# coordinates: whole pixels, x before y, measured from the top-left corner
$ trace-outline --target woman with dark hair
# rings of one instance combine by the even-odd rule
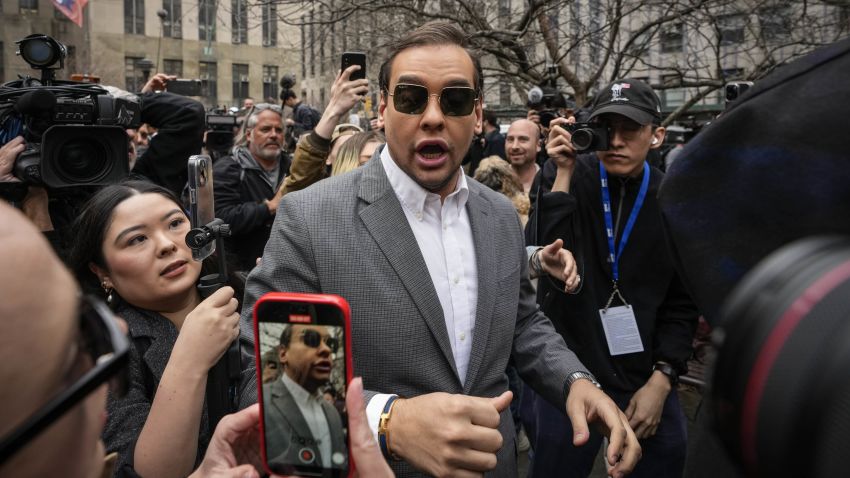
[[[238,335],[238,302],[231,287],[224,287],[203,300],[196,287],[202,264],[194,260],[184,238],[191,227],[178,199],[169,190],[145,181],[129,181],[102,189],[88,201],[75,225],[75,246],[72,252],[73,268],[81,283],[91,289],[101,288],[117,314],[127,322],[131,339],[130,386],[127,395],[119,400],[110,396],[107,404],[108,418],[103,437],[108,452],[118,452],[117,476],[187,476],[202,459],[212,433],[208,425],[204,400],[208,372]],[[242,372],[239,408],[256,401],[254,370],[250,368]]]

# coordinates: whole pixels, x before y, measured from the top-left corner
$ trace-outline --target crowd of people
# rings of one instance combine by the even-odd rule
[[[610,476],[682,477],[687,439],[684,416],[676,394],[678,376],[686,373],[699,314],[673,266],[656,195],[663,173],[646,160],[664,141],[659,98],[645,82],[625,78],[604,86],[582,113],[590,123],[608,131],[607,143],[597,151],[578,153],[570,138],[575,118],[565,108],[546,126],[535,109],[511,122],[502,136],[498,117],[483,104],[481,67],[463,32],[449,22],[431,22],[391,44],[375,87],[368,79],[350,80],[356,65],[338,73],[326,107],[318,118],[288,89],[278,103],[247,103],[232,149],[213,162],[215,216],[230,226],[223,251],[231,282],[206,297],[196,287],[210,265],[196,260],[184,237],[191,228],[184,193],[189,155],[202,153],[206,113],[197,101],[168,92],[169,75],[155,74],[140,92],[143,127],[128,131],[130,178],[90,193],[85,201],[59,208],[51,190],[32,184],[16,210],[0,204],[4,295],[0,325],[3,383],[16,383],[0,392],[0,437],[11,436],[61,398],[62,407],[0,456],[0,476],[91,475],[108,461],[113,476],[260,476],[258,387],[265,389],[267,415],[298,406],[302,425],[266,417],[266,432],[283,463],[306,459],[333,468],[343,444],[340,417],[348,416],[351,458],[361,476],[515,476],[521,435],[531,441],[529,476],[588,476],[604,439],[604,457]],[[252,309],[261,296],[272,291],[337,294],[351,305],[351,355],[356,377],[345,392],[330,387],[327,376],[338,346],[322,327],[288,326],[273,349],[262,354],[257,377]],[[210,422],[207,375],[236,339],[242,363],[229,413],[218,424]],[[0,147],[0,182],[20,182],[11,171],[26,142],[18,137]],[[381,94],[377,120],[368,125],[349,123],[348,112],[375,90]],[[288,446],[295,436],[312,436],[303,447]],[[20,367],[28,357],[39,357],[37,367]]]

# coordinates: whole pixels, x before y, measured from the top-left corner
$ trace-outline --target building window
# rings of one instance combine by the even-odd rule
[[[511,0],[498,0],[498,10],[500,22],[500,26],[505,26],[509,25],[511,17]]]
[[[125,57],[125,90],[131,92],[136,92],[140,91],[144,85],[145,81],[142,70],[137,66],[137,62],[142,59],[138,57]]]
[[[241,105],[244,99],[250,96],[249,93],[249,65],[245,64],[232,64],[232,78],[233,86],[232,90],[233,102],[234,105]]]
[[[217,64],[214,62],[199,62],[199,77],[201,81],[201,97],[207,100],[209,105],[215,105],[217,102]]]
[[[761,10],[758,14],[759,18],[761,36],[764,41],[769,42],[780,40],[788,37],[791,32],[791,28],[790,7],[776,7],[774,8]]]
[[[667,26],[661,33],[660,43],[662,53],[670,53],[681,52],[683,49],[683,26],[682,22]]]
[[[270,65],[263,65],[263,99],[272,102],[276,102],[278,97],[278,67]]]
[[[263,46],[277,46],[277,23],[278,19],[277,14],[277,4],[273,2],[267,2],[262,5],[262,42]]]
[[[170,75],[176,75],[179,79],[183,77],[183,60],[163,59],[163,73]]]
[[[0,41],[0,82],[4,82],[5,81],[4,60],[4,43]]]
[[[124,0],[124,17],[125,33],[130,34],[135,34],[144,35],[144,0]]]
[[[300,35],[301,33],[301,46],[300,50],[301,56],[301,77],[305,79],[307,70],[306,65],[306,53],[305,49],[306,41],[306,16],[302,15],[301,18]]]
[[[665,109],[673,109],[685,103],[685,94],[686,90],[680,86],[682,82],[682,77],[678,74],[662,75],[662,83],[671,88],[663,89],[662,99],[663,105]]]
[[[718,28],[720,36],[719,40],[721,45],[741,44],[744,40],[745,32],[746,16],[742,14],[733,14],[731,15],[725,15],[718,18]]]
[[[215,41],[216,4],[216,0],[199,0],[198,8],[199,14],[199,40],[206,41]]]
[[[182,38],[182,25],[181,0],[163,0],[163,9],[168,13],[162,23],[164,36],[172,38]]]
[[[232,0],[232,8],[231,12],[232,22],[232,43],[237,44],[247,44],[247,6],[244,0]]]
[[[315,26],[313,23],[313,12],[310,12],[309,17],[309,46],[310,60],[310,75],[311,77],[315,76],[315,61],[314,61],[316,57],[315,52]]]
[[[38,0],[19,0],[19,14],[38,13]]]
[[[506,106],[512,104],[511,93],[511,86],[506,77],[499,82],[499,102],[501,106]]]

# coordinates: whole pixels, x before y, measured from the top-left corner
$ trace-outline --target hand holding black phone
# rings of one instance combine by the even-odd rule
[[[366,54],[362,52],[346,52],[342,54],[341,71],[345,71],[349,67],[353,65],[359,65],[360,69],[351,73],[349,80],[352,81],[366,78]]]
[[[314,477],[347,477],[350,470],[348,421],[344,406],[346,389],[352,377],[349,306],[343,298],[331,295],[316,294],[268,293],[259,299],[254,308],[254,327],[261,416],[262,458],[266,471],[275,474]]]

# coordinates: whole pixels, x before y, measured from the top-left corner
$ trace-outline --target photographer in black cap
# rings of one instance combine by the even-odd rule
[[[642,445],[643,456],[631,476],[682,477],[686,446],[686,422],[676,395],[677,376],[684,373],[699,315],[675,271],[663,234],[662,216],[655,196],[664,173],[646,163],[648,152],[661,146],[665,131],[660,125],[660,102],[650,86],[638,80],[624,79],[612,82],[597,93],[589,118],[590,124],[576,126],[574,118],[553,118],[546,148],[556,174],[550,183],[539,173],[536,182],[543,184],[526,228],[527,244],[545,245],[560,240],[576,257],[582,285],[577,291],[565,293],[565,284],[552,277],[539,280],[538,301],[567,343],[625,413]],[[588,477],[602,437],[594,433],[588,446],[578,448],[555,438],[570,435],[570,424],[566,417],[540,397],[527,392],[522,415],[535,452],[531,466],[533,476]],[[539,248],[531,257],[531,266],[539,274],[553,260]]]

